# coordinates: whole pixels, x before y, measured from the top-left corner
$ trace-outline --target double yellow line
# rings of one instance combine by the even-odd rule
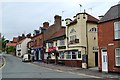
[[[1,68],[0,66],[0,71],[4,66],[5,68],[6,62],[6,61],[4,57],[3,58],[4,61],[2,62],[4,62],[2,66]]]

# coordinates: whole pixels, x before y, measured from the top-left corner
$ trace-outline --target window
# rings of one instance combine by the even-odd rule
[[[48,48],[52,48],[53,46],[53,42],[49,43],[48,44]]]
[[[81,58],[81,52],[77,51],[70,51],[63,53],[66,54],[66,59],[74,59]]]
[[[65,41],[63,40],[58,41],[61,43],[59,43],[60,45],[61,46],[65,45]]]
[[[57,47],[57,40],[55,44],[56,44]]]
[[[116,66],[120,66],[120,48],[116,48],[115,55],[116,62]]]
[[[66,56],[66,59],[71,59],[71,53],[69,52],[65,52]]]
[[[70,41],[73,41],[77,38],[76,35],[72,35],[74,36],[70,36]]]
[[[116,39],[120,39],[120,21],[118,22],[114,22],[114,38]]]
[[[76,59],[76,52],[71,52],[72,54],[72,59]]]
[[[78,54],[78,58],[81,58],[81,51],[79,51]]]
[[[64,51],[60,52],[60,59],[64,59],[64,52],[62,52]]]
[[[71,29],[70,33],[75,33],[77,31],[75,29]]]
[[[92,28],[88,31],[93,32],[97,32],[97,28],[93,27],[95,28]]]
[[[36,38],[34,41],[34,46],[38,45],[37,44]]]
[[[42,45],[42,39],[40,37],[39,41],[39,45]]]

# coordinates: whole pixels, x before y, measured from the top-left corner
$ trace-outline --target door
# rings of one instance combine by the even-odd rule
[[[39,51],[37,49],[36,54],[36,59],[38,62],[39,58]]]
[[[98,64],[98,52],[95,52],[95,65],[97,68]]]
[[[108,72],[108,64],[107,53],[107,49],[102,49],[102,71],[104,72]]]

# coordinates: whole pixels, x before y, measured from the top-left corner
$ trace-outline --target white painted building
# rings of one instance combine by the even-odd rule
[[[16,48],[16,56],[21,57],[22,57],[23,54],[27,53],[28,48],[27,50],[27,43],[32,39],[28,38],[26,38],[22,40],[17,43]]]

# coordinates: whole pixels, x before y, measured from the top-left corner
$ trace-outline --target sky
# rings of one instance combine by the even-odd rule
[[[62,16],[62,19],[70,18],[73,19],[73,16],[80,12],[80,11],[83,12],[85,8],[85,10],[86,12],[97,18],[99,17],[97,16],[103,15],[111,8],[109,7],[116,5],[120,0],[102,0],[98,1],[94,0],[59,0],[61,1],[53,0],[1,0],[0,5],[0,31],[6,38],[7,39],[12,40],[13,37],[16,37],[22,34],[23,33],[25,34],[30,33],[34,33],[32,32],[36,29],[39,29],[40,25],[42,27],[43,22],[47,21],[51,24],[55,23],[54,22],[54,17],[55,15],[59,15]],[[81,9],[79,4],[83,5],[82,6]]]

